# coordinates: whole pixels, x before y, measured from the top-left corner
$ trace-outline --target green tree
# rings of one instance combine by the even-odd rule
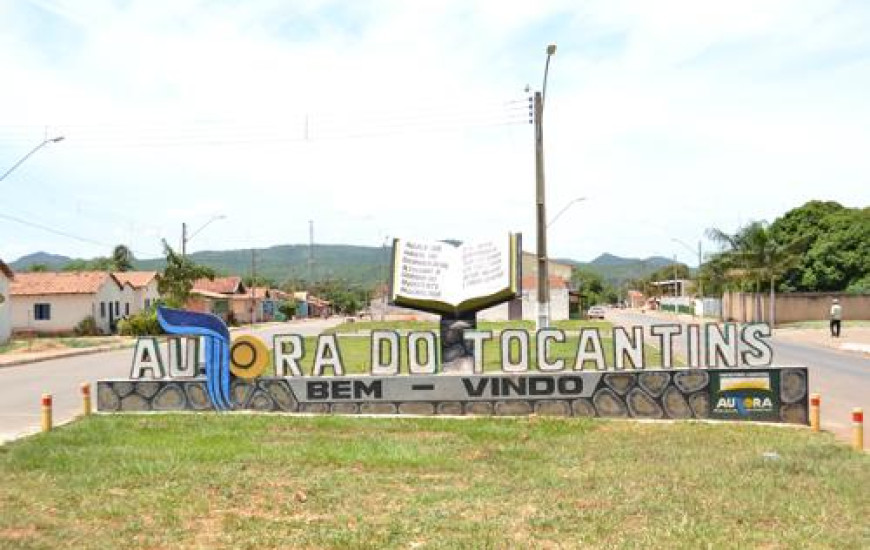
[[[581,299],[581,307],[587,308],[592,305],[601,304],[614,303],[619,300],[619,294],[616,288],[604,280],[601,275],[591,270],[581,267],[576,267],[572,273],[572,282],[574,287],[578,289]]]
[[[178,254],[172,249],[164,238],[163,243],[166,265],[163,275],[158,284],[159,291],[167,305],[171,307],[182,308],[187,301],[195,281],[202,278],[214,279],[215,273],[213,269],[195,263],[189,259]]]
[[[767,223],[762,221],[754,221],[740,228],[733,235],[716,228],[707,229],[707,236],[722,245],[724,249],[718,256],[719,264],[726,270],[726,276],[738,279],[753,286],[756,293],[760,293],[764,286],[768,286],[770,292],[769,319],[770,324],[775,324],[775,296],[777,279],[799,264],[801,251],[806,247],[806,239],[799,239],[784,243],[778,241]],[[761,318],[760,301],[756,301],[756,317]]]
[[[111,259],[113,271],[125,272],[133,269],[133,262],[135,259],[133,253],[130,248],[120,243],[119,245],[115,246],[113,250]]]
[[[805,246],[800,250],[801,260],[796,266],[783,276],[779,285],[781,290],[816,291],[841,291],[846,290],[858,292],[870,290],[867,282],[870,277],[870,208],[847,208],[835,202],[811,201],[786,213],[771,224],[770,229],[776,239],[781,242],[801,239]]]
[[[27,271],[30,272],[48,272],[49,268],[47,264],[41,263],[36,263],[38,264],[33,264],[28,267]]]

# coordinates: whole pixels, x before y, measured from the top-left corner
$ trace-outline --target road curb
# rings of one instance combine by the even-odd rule
[[[119,350],[133,347],[133,344],[123,344],[119,345],[96,346],[91,348],[84,348],[55,353],[50,355],[38,357],[29,357],[4,361],[0,360],[0,369],[8,367],[12,367],[58,359],[87,355]]]

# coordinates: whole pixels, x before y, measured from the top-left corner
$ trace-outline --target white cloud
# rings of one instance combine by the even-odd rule
[[[195,227],[217,212],[229,216],[196,236],[192,249],[260,246],[308,241],[308,219],[315,219],[318,240],[380,246],[384,235],[471,238],[477,233],[522,229],[528,248],[534,245],[534,177],[532,135],[528,124],[493,126],[488,124],[526,118],[521,87],[540,82],[546,42],[560,43],[552,64],[545,125],[549,213],[578,196],[588,196],[554,224],[549,244],[553,255],[589,259],[604,251],[630,255],[673,254],[672,236],[694,243],[708,226],[731,228],[749,219],[774,217],[812,197],[836,200],[866,206],[870,112],[862,93],[870,86],[869,8],[835,1],[657,2],[373,2],[86,2],[41,0],[0,6],[0,60],[7,84],[0,89],[0,167],[10,165],[43,138],[45,124],[68,139],[39,152],[6,181],[0,208],[101,242],[127,239],[140,254],[159,254],[158,235],[177,240],[183,220]],[[88,256],[108,251],[0,219],[0,258],[40,249]],[[681,260],[693,258],[678,247]]]

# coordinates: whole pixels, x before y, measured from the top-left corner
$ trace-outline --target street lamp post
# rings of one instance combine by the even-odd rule
[[[585,201],[587,197],[579,197],[570,201],[547,223],[546,227],[548,228],[554,224],[559,218],[563,214],[574,204],[578,202]]]
[[[190,235],[187,235],[187,224],[182,222],[182,257],[186,257],[187,243],[210,224],[217,220],[224,219],[227,217],[224,215],[216,215],[211,218]]]
[[[46,138],[18,161],[1,176],[0,177],[0,181],[2,181],[17,168],[27,160],[31,156],[36,153],[36,152],[50,143],[56,143],[65,139],[64,136],[60,136],[53,138]]]
[[[701,276],[700,271],[702,264],[702,243],[699,239],[697,248],[698,262],[698,285],[699,295],[703,298],[704,294],[703,289],[703,284]],[[685,248],[691,252],[695,252],[691,246],[681,240],[676,238],[672,238],[671,240],[681,245]]]
[[[549,327],[549,285],[546,234],[547,227],[545,205],[545,187],[543,145],[543,131],[542,120],[550,58],[556,53],[556,44],[549,44],[546,51],[547,55],[542,88],[543,92],[534,92],[534,115],[536,166],[536,226],[537,230],[538,300],[537,330]]]

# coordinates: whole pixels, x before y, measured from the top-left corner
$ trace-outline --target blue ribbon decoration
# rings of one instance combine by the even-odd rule
[[[171,334],[204,336],[204,346],[207,388],[209,397],[216,410],[224,410],[233,408],[230,393],[230,335],[225,323],[218,317],[212,314],[167,308],[160,305],[157,309],[157,319],[164,331]]]

